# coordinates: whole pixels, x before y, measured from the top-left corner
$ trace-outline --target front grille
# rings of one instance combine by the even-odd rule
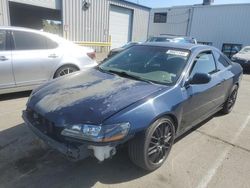
[[[27,115],[29,120],[32,124],[35,127],[43,133],[50,137],[51,138],[57,141],[61,142],[65,141],[64,140],[63,136],[61,136],[61,131],[64,129],[60,127],[56,127],[54,123],[48,120],[33,110],[29,109],[27,109]]]

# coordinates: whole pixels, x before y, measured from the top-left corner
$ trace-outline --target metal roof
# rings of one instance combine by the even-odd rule
[[[122,2],[133,5],[144,8],[148,9],[152,9],[152,8],[139,4],[132,2],[131,2],[127,0],[111,0],[114,1],[118,1]]]
[[[232,4],[233,3],[229,4],[216,4],[206,5],[200,4],[188,5],[184,5],[165,7],[161,7],[151,8],[155,10],[160,9],[173,9],[186,8],[199,7],[199,8],[203,7],[205,8],[210,7],[214,7],[229,6],[249,6],[250,4],[250,3],[238,3]]]

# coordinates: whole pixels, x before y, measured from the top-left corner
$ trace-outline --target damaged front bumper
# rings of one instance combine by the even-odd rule
[[[113,144],[112,146],[108,144],[106,145],[100,146],[92,145],[88,143],[77,144],[63,143],[57,141],[51,138],[47,135],[40,131],[39,129],[32,125],[32,122],[30,122],[26,111],[23,111],[22,117],[28,127],[42,140],[50,147],[60,152],[66,156],[69,160],[77,161],[82,160],[92,155],[92,154],[100,161],[102,161],[111,157],[116,154],[116,148]]]

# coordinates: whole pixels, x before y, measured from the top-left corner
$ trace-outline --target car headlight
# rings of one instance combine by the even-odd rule
[[[106,125],[101,125],[103,126],[95,125],[90,125],[86,124],[80,125],[74,125],[70,127],[64,129],[61,133],[63,136],[75,138],[83,140],[98,142],[110,142],[120,140],[127,136],[130,127],[130,123],[118,123],[120,124]]]

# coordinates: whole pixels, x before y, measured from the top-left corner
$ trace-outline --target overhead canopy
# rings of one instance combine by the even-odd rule
[[[11,2],[9,3],[10,17],[11,24],[12,26],[16,26],[27,27],[37,29],[42,29],[43,27],[43,20],[50,20],[61,21],[61,11],[56,9],[52,9],[41,7],[24,4],[20,3]]]

